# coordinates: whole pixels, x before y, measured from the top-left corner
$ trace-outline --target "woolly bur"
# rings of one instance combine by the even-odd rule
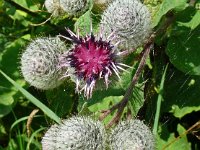
[[[64,11],[65,12],[69,15],[79,15],[85,12],[87,12],[85,11],[89,8],[90,0],[60,0],[60,6]]]
[[[135,119],[137,120],[132,120],[124,122],[121,122],[117,127],[112,130],[112,133],[110,137],[110,142],[111,150],[154,150],[155,148],[155,143],[153,135],[150,130],[148,126],[146,126],[142,121]]]
[[[76,16],[84,13],[88,9],[90,4],[90,0],[45,0],[45,3],[44,4],[46,8],[49,13],[52,13],[53,16],[58,16],[63,14],[67,14],[71,16]]]
[[[45,0],[45,3],[44,4],[46,8],[49,13],[52,13],[53,16],[58,16],[64,13],[64,12],[60,5],[60,0]]]
[[[116,34],[118,38],[117,40],[119,40],[123,41],[120,46],[123,48],[129,48],[134,49],[141,45],[146,41],[150,34],[151,30],[151,18],[150,13],[145,5],[143,4],[138,0],[114,0],[108,7],[103,14],[101,22],[101,27],[102,25],[105,29],[106,33],[110,34],[111,32],[115,31]]]
[[[113,44],[113,40],[115,37],[113,32],[106,38],[103,37],[103,31],[101,31],[99,35],[95,36],[92,32],[88,35],[84,37],[79,36],[79,32],[77,35],[68,29],[67,30],[70,35],[70,38],[59,35],[62,37],[72,42],[73,44],[71,50],[64,53],[60,58],[60,68],[66,69],[66,74],[71,77],[71,78],[76,84],[76,90],[79,94],[84,90],[84,96],[91,99],[95,86],[104,83],[107,89],[111,81],[110,78],[116,76],[120,80],[120,71],[124,71],[124,68],[128,66],[120,62],[120,54],[117,48],[118,42]]]
[[[22,76],[23,74],[25,80],[33,86],[39,89],[45,90],[52,89],[60,85],[63,81],[64,80],[60,80],[62,74],[62,70],[57,68],[59,61],[59,56],[66,48],[64,43],[58,38],[50,38],[45,37],[41,38],[38,38],[34,40],[27,46],[25,51],[22,53],[21,60],[21,68]]]
[[[99,121],[95,121],[88,117],[72,117],[72,118],[64,120],[62,124],[58,125],[54,125],[49,128],[49,129],[45,134],[42,140],[42,149],[45,150],[103,150],[105,149],[106,141],[106,133],[104,127]]]

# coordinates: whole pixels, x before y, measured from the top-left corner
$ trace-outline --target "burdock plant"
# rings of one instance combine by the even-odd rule
[[[84,94],[87,98],[91,98],[94,89],[96,84],[104,83],[107,89],[110,81],[111,76],[116,76],[120,78],[119,72],[126,70],[122,67],[128,67],[128,66],[120,62],[120,53],[117,46],[119,42],[113,44],[113,40],[115,37],[113,32],[106,38],[103,37],[103,31],[101,31],[99,35],[95,36],[92,32],[88,35],[84,37],[79,36],[79,32],[76,36],[71,30],[67,29],[71,37],[61,37],[65,38],[73,43],[72,49],[64,53],[60,58],[60,68],[66,69],[67,74],[72,78],[72,80],[76,82],[76,91],[79,93],[84,90]]]

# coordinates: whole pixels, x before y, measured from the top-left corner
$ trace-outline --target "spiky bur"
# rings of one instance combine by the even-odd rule
[[[69,15],[79,15],[85,12],[87,12],[85,11],[89,8],[90,2],[90,0],[60,0],[60,6],[64,11],[65,12]]]
[[[135,119],[137,120],[132,120],[124,122],[121,122],[117,127],[112,130],[112,133],[109,139],[110,139],[110,142],[111,150],[154,150],[155,148],[155,144],[154,137],[150,130],[148,126],[146,126],[142,121]]]
[[[38,38],[34,40],[27,46],[26,50],[22,53],[21,58],[21,70],[22,74],[27,82],[31,85],[39,89],[45,90],[50,89],[52,89],[60,85],[60,84],[64,81],[60,79],[62,74],[62,70],[57,68],[59,61],[59,56],[66,48],[65,44],[59,38],[55,37],[49,37],[51,38],[45,37],[41,37],[43,38]]]
[[[99,121],[95,121],[89,117],[72,117],[72,118],[64,120],[62,124],[60,125],[54,125],[47,131],[42,139],[42,149],[45,150],[103,150],[105,149],[106,141],[106,134],[104,126]]]
[[[52,13],[52,16],[58,16],[64,14],[64,10],[60,7],[60,0],[45,0],[45,3],[44,4],[46,8],[49,13]]]
[[[120,79],[119,73],[121,69],[122,71],[126,70],[122,67],[130,67],[120,62],[120,54],[117,50],[117,46],[119,42],[112,44],[112,40],[115,36],[112,32],[104,41],[101,31],[99,36],[95,37],[92,33],[84,37],[80,37],[78,32],[76,36],[71,30],[67,30],[71,36],[70,38],[64,37],[74,43],[73,48],[69,51],[63,54],[60,58],[60,68],[67,68],[66,74],[68,74],[76,84],[76,90],[79,94],[84,90],[84,96],[88,98],[92,98],[92,93],[96,85],[103,82],[105,83],[105,86],[107,89],[110,82],[109,78],[112,76],[116,76]]]
[[[149,36],[151,31],[151,20],[150,13],[146,6],[143,4],[138,0],[116,0],[114,1],[113,1],[102,15],[101,26],[103,26],[108,34],[109,34],[114,31],[117,36],[118,36],[118,40],[124,41],[119,45],[123,48],[129,48],[134,49],[142,45]]]

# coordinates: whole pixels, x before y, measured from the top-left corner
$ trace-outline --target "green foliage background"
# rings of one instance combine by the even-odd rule
[[[79,17],[73,18],[66,15],[54,18],[42,25],[35,25],[48,19],[51,14],[47,13],[43,6],[44,0],[2,0],[0,3],[0,67],[2,71],[0,75],[0,150],[23,150],[27,149],[36,150],[41,149],[40,141],[47,128],[56,121],[60,121],[58,117],[62,118],[66,118],[74,114],[91,115],[97,118],[101,111],[109,108],[121,100],[137,68],[138,62],[136,58],[139,56],[140,49],[135,53],[130,55],[124,60],[126,64],[133,66],[129,73],[125,72],[121,75],[122,80],[113,84],[107,91],[97,90],[90,100],[85,100],[82,95],[77,95],[74,91],[75,86],[72,82],[68,81],[58,88],[50,91],[40,91],[28,85],[23,79],[20,72],[20,55],[30,41],[39,36],[55,36],[59,34],[66,34],[65,27],[69,27],[72,30],[81,29],[82,36],[89,30],[90,22],[90,18],[92,18],[94,29],[98,33],[98,26],[101,16],[102,11],[95,6]],[[152,13],[152,23],[155,30],[163,26],[167,18],[172,18],[172,23],[163,34],[158,34],[155,40],[154,48],[150,55],[146,67],[129,100],[128,107],[124,110],[123,119],[126,119],[127,110],[131,111],[132,116],[143,119],[151,127],[153,127],[156,109],[158,94],[162,99],[159,123],[159,129],[156,135],[156,139],[157,149],[164,149],[164,147],[200,120],[200,18],[200,0],[144,0],[144,3],[148,6]],[[199,138],[199,133],[200,125],[195,128],[165,148],[171,150],[176,150],[180,149],[185,150],[196,149],[200,149]],[[40,110],[34,118],[31,124],[31,134],[28,138],[26,131],[26,124],[29,114],[39,106]],[[164,81],[164,86],[160,86],[162,75],[167,64],[169,64]],[[105,125],[112,118],[115,111],[104,120]],[[5,78],[5,74],[13,80],[15,84],[12,84]],[[37,99],[29,97],[24,89],[25,89]],[[55,113],[55,117],[51,116],[51,111]]]

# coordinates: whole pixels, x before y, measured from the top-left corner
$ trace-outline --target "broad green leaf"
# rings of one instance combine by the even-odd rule
[[[184,72],[191,75],[200,75],[200,43],[200,26],[199,26],[194,30],[192,31],[187,28],[179,28],[175,29],[178,31],[173,31],[177,33],[169,39],[166,50],[167,54],[169,57],[171,62],[175,67]]]
[[[109,97],[119,97],[124,94],[123,89],[119,88],[115,86],[111,87],[107,89],[106,90],[103,84],[102,89],[98,90],[95,90],[93,93],[93,94],[92,98],[88,100],[82,95],[79,96],[79,101],[78,110],[80,114],[87,114],[85,115],[91,114],[91,112],[95,113],[95,108],[94,111],[90,109],[87,108],[91,106],[92,106],[91,108],[95,107],[99,107],[101,105],[103,110],[103,108],[105,109],[109,108],[109,105],[105,104],[103,101],[103,99],[105,99]],[[98,109],[96,112],[99,114]],[[113,88],[114,87],[116,88]],[[96,106],[97,105],[99,106]]]
[[[139,110],[143,105],[145,100],[144,97],[144,86],[142,85],[136,85],[134,89],[133,88],[133,92],[130,98],[129,97],[129,101],[128,105],[131,111],[132,116],[135,117],[136,117]]]
[[[132,79],[132,75],[131,70],[133,69],[129,69],[130,72],[125,72],[121,74],[121,81],[116,82],[112,87],[107,90],[97,91],[95,91],[93,97],[87,102],[88,108],[91,112],[95,113],[96,112],[98,117],[99,113],[103,110],[106,110],[110,108],[114,105],[122,100],[126,90],[130,83]],[[129,100],[128,106],[131,111],[132,116],[136,116],[139,110],[142,106],[144,102],[144,84],[136,84],[136,86],[134,87],[132,95],[130,95]],[[112,114],[107,117],[104,121],[106,124],[114,115],[115,110]],[[126,112],[126,108],[125,111],[123,112]]]
[[[133,92],[131,96],[130,94],[128,106],[131,111],[133,117],[134,115],[134,118],[137,114],[140,108],[143,106],[144,102],[144,85],[146,84],[142,82],[144,82],[142,78],[141,76],[141,78],[138,83],[137,83],[133,89]],[[121,81],[117,82],[116,87],[122,88],[124,90],[124,94],[128,88],[131,83],[133,77],[137,69],[138,65],[137,62],[136,64],[132,66],[132,67],[121,73]]]
[[[172,105],[172,108],[170,112],[172,112],[173,113],[175,117],[181,118],[187,114],[192,113],[194,111],[200,111],[200,106],[187,106],[181,107],[175,104],[176,105]]]
[[[42,110],[45,114],[58,123],[61,123],[61,121],[59,117],[46,106],[37,99],[32,95],[24,89],[17,83],[8,76],[3,72],[0,69],[0,73],[13,85],[29,100],[35,105]]]
[[[88,11],[80,17],[79,17],[74,25],[75,27],[75,31],[79,30],[79,31],[82,36],[84,35],[88,35],[86,34],[90,33],[90,25],[92,20],[91,17],[91,12],[90,10]]]
[[[4,117],[6,115],[11,112],[12,108],[15,103],[15,99],[14,101],[13,96],[14,95],[18,92],[17,91],[13,91],[8,89],[7,90],[1,87],[0,89],[0,93],[3,95],[0,95],[0,118]]]
[[[123,97],[124,96],[109,96],[102,99],[102,100],[92,105],[89,105],[88,109],[92,112],[96,114],[98,116],[99,116],[101,111],[104,110],[106,110],[110,108],[115,104],[121,101]],[[111,120],[114,115],[114,112],[112,113],[105,118],[104,123],[106,124]]]
[[[0,66],[2,70],[3,70],[10,76],[20,85],[23,86],[25,85],[25,81],[22,78],[19,72],[19,56],[20,50],[22,47],[26,42],[26,40],[30,39],[30,35],[28,34],[14,41],[6,47],[4,51],[0,55]],[[13,106],[20,96],[14,86],[10,85],[4,77],[0,75],[0,118],[6,115],[11,111]]]
[[[98,24],[100,20],[100,16],[98,15],[93,14],[91,11],[92,10],[88,10],[87,12],[77,19],[76,23],[74,24],[75,28],[75,30],[76,32],[79,28],[80,35],[83,36],[88,35],[91,31],[90,32],[91,28],[91,23],[92,25],[92,30],[94,34],[98,33]]]
[[[162,129],[161,127],[160,130],[159,135],[161,136],[157,136],[157,140],[156,145],[158,146],[156,146],[158,150],[160,150],[164,148],[166,146],[176,138],[174,133],[170,133],[166,127],[166,125],[162,125]],[[165,150],[190,150],[191,148],[190,144],[187,139],[187,136],[185,135],[183,136],[173,143],[168,146]],[[177,133],[178,131],[179,135],[183,134],[186,131],[179,123],[177,127]]]
[[[166,112],[170,111],[176,117],[181,118],[187,114],[188,114],[194,111],[200,111],[200,104],[199,106],[200,98],[200,77],[196,76],[192,76],[186,75],[178,71],[172,71],[167,77],[164,89],[164,101],[162,105],[162,112]]]
[[[180,25],[190,28],[192,30],[196,28],[200,23],[200,10],[197,10],[195,14],[189,22],[179,22]]]
[[[30,11],[34,11],[39,10],[39,7],[37,7],[41,4],[39,4],[39,0],[31,1],[33,0],[14,0],[15,2],[16,3],[25,8],[26,9],[30,9]]]
[[[200,77],[198,76],[192,76],[184,73],[178,70],[171,64],[170,64],[166,75],[165,84],[163,92],[163,97],[164,101],[162,102],[161,109],[161,116],[164,114],[171,112],[175,117],[181,118],[188,114],[192,113],[194,111],[200,111],[200,104],[199,106],[200,98]],[[145,92],[146,95],[147,109],[145,118],[149,121],[152,121],[152,115],[155,115],[156,101],[158,95],[155,89],[158,89],[159,82],[166,64],[161,64],[167,61],[165,57],[157,56],[160,57],[154,60],[158,61],[153,64],[155,66],[152,74],[153,78],[150,79],[148,84],[145,85],[146,93]]]
[[[169,11],[173,9],[177,9],[175,10],[180,11],[186,8],[187,6],[187,0],[163,0],[162,5],[161,3],[160,7],[153,20],[153,27],[157,26],[163,15],[164,15]]]
[[[46,91],[47,101],[48,99],[49,108],[55,112],[58,116],[62,118],[63,117],[69,114],[71,112],[74,102],[73,103],[75,95],[74,91],[74,87],[72,85],[71,87],[69,83],[65,83],[68,85],[66,86],[61,86],[55,89],[48,91]]]

